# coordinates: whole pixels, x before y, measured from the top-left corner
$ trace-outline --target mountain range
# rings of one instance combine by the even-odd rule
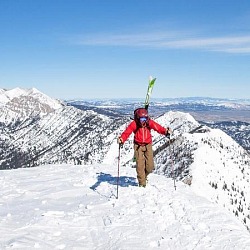
[[[12,90],[0,89],[0,169],[7,169],[31,167],[49,164],[60,164],[64,163],[77,165],[96,164],[104,164],[117,165],[118,149],[116,139],[131,120],[130,116],[134,108],[141,105],[139,99],[132,102],[122,100],[114,102],[109,100],[88,102],[78,101],[60,101],[49,97],[35,89],[23,89],[17,88]],[[153,132],[153,146],[156,166],[155,173],[172,178],[176,181],[182,181],[191,186],[201,195],[225,207],[243,223],[249,231],[250,227],[250,171],[249,143],[245,136],[238,136],[238,142],[228,135],[229,133],[224,127],[224,133],[220,128],[225,126],[213,121],[195,119],[191,113],[199,114],[203,109],[210,110],[210,116],[214,110],[221,111],[248,111],[249,104],[229,105],[198,103],[180,103],[170,104],[159,102],[152,102],[150,109],[154,119],[163,126],[171,127],[173,131],[170,141],[166,138]],[[121,150],[121,167],[134,167],[133,156],[133,140],[132,135]],[[239,127],[240,134],[245,134],[249,136],[249,123],[232,123]],[[187,112],[189,108],[193,112]]]

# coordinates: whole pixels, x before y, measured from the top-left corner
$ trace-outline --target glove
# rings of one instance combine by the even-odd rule
[[[117,139],[117,143],[120,145],[124,144],[123,143],[122,138],[118,137]]]

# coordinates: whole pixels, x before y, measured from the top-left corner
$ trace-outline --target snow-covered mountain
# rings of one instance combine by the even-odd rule
[[[174,172],[177,178],[183,177],[183,181],[190,184],[195,191],[200,195],[204,195],[211,200],[218,203],[233,213],[250,229],[250,170],[250,161],[249,154],[238,144],[230,137],[220,130],[218,129],[203,128],[202,130],[198,130],[193,133],[187,133],[180,137],[173,143],[172,152],[175,164],[174,168]],[[161,151],[157,157],[158,161],[158,166],[157,173],[166,173],[165,166],[159,158],[160,157],[165,155]],[[171,165],[171,157],[164,156],[168,160],[168,165]]]
[[[21,122],[32,117],[41,116],[45,115],[53,111],[62,107],[62,103],[57,100],[53,99],[34,88],[30,89],[26,89],[14,88],[16,89],[7,90],[1,89],[0,94],[0,122],[6,125],[12,124],[16,122]]]
[[[131,120],[129,116],[119,115],[113,112],[96,109],[94,111],[89,107],[77,108],[60,104],[54,106],[53,102],[38,101],[36,90],[28,98],[23,94],[7,94],[3,90],[4,96],[1,100],[11,99],[3,105],[5,112],[1,114],[0,119],[5,122],[0,123],[0,169],[31,167],[47,164],[108,164],[113,166],[117,165],[118,149],[116,139]],[[164,137],[153,132],[155,161],[156,165],[155,173],[173,178],[177,181],[182,181],[189,184],[196,192],[230,210],[249,230],[250,226],[250,183],[250,158],[248,152],[245,150],[230,137],[220,130],[211,128],[198,122],[188,113],[173,111],[169,111],[154,119],[161,125],[171,127],[174,131],[172,136],[171,143]],[[124,146],[121,152],[121,166],[133,167],[133,137],[131,136]],[[28,109],[30,98],[33,106],[46,105],[47,109],[38,109],[36,115]]]
[[[99,114],[91,110],[83,111],[73,107],[64,105],[59,102],[47,96],[35,89],[25,90],[15,89],[11,91],[2,91],[0,98],[2,105],[0,109],[0,169],[27,167],[37,166],[42,164],[61,163],[70,163],[79,164],[97,162],[101,161],[109,145],[105,143],[105,136],[125,122],[124,119],[120,120],[112,119],[110,117]]]
[[[35,99],[39,102],[43,104],[47,104],[49,106],[54,109],[57,109],[61,107],[61,103],[59,101],[49,97],[35,88],[27,89],[15,88],[10,90],[0,89],[0,103],[3,105],[7,103],[12,101],[14,98],[27,97],[31,97]]]

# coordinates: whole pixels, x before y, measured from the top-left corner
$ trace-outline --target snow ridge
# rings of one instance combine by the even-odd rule
[[[245,250],[249,249],[250,241],[249,234],[244,227],[237,219],[229,215],[224,209],[202,197],[195,194],[190,187],[180,182],[177,183],[177,191],[174,190],[171,179],[155,174],[150,175],[148,187],[144,188],[137,187],[135,169],[127,168],[121,168],[119,191],[119,198],[116,200],[117,166],[99,164],[82,166],[66,165],[50,165],[33,168],[0,172],[0,194],[1,198],[0,229],[1,236],[0,243],[0,249],[84,249],[88,250],[97,249],[165,249],[175,250],[180,249],[186,250],[193,249],[215,249]]]

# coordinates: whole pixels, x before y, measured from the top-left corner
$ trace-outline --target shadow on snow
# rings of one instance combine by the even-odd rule
[[[98,173],[97,181],[94,185],[90,187],[90,189],[95,190],[101,183],[106,182],[112,185],[117,185],[118,177],[113,177],[112,175],[104,173],[100,172],[102,173]],[[124,187],[133,186],[138,186],[136,178],[132,177],[124,176],[120,176],[119,179],[119,186]]]

